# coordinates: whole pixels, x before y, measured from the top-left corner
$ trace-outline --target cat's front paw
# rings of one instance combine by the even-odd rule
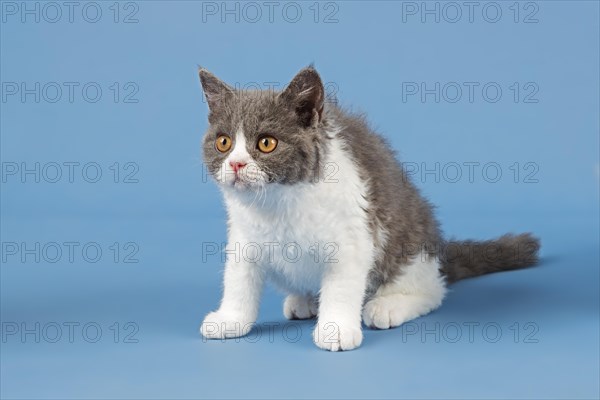
[[[217,339],[234,338],[248,335],[255,322],[246,320],[237,315],[220,311],[216,311],[208,314],[202,323],[200,328],[200,332],[206,339]]]
[[[330,351],[351,350],[359,347],[362,342],[363,336],[360,324],[356,326],[351,324],[339,324],[335,322],[327,322],[319,321],[316,326],[313,332],[313,339],[315,344],[322,349]]]
[[[286,297],[283,307],[284,316],[288,319],[309,319],[317,316],[318,306],[316,299],[310,296],[304,296],[292,294]]]

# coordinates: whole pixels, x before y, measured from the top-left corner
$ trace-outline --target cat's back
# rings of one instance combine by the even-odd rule
[[[372,230],[382,232],[379,237],[386,237],[388,240],[377,240],[382,246],[382,251],[393,254],[399,250],[395,248],[403,243],[438,243],[441,237],[438,224],[434,217],[432,207],[412,182],[404,170],[395,152],[385,138],[369,127],[364,116],[347,112],[335,107],[327,111],[339,130],[337,135],[342,142],[347,155],[355,165],[365,189],[367,208]]]
[[[384,183],[392,191],[397,190],[406,185],[411,186],[406,175],[396,157],[396,153],[384,137],[373,130],[368,124],[364,115],[346,111],[336,107],[329,110],[329,114],[337,131],[337,135],[342,142],[349,156],[357,167],[360,175],[374,190],[378,190],[380,184]]]

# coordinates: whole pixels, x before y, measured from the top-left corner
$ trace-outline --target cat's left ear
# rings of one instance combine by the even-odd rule
[[[292,80],[283,92],[279,95],[282,100],[294,108],[299,120],[300,124],[305,127],[316,127],[321,120],[324,106],[324,87],[320,77],[312,65],[301,70]]]

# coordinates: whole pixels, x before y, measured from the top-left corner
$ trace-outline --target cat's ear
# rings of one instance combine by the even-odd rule
[[[299,123],[305,127],[315,127],[321,121],[324,105],[324,87],[320,77],[316,70],[311,66],[301,70],[292,80],[280,95],[281,99],[292,107],[293,107],[299,119]]]
[[[204,68],[199,68],[199,75],[202,87],[210,112],[216,112],[228,99],[232,97],[234,93],[234,89],[229,86]]]

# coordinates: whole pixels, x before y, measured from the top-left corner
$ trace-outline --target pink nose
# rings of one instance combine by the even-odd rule
[[[236,174],[239,170],[241,170],[245,165],[246,167],[246,163],[240,162],[234,162],[232,161],[229,163],[232,168]]]

